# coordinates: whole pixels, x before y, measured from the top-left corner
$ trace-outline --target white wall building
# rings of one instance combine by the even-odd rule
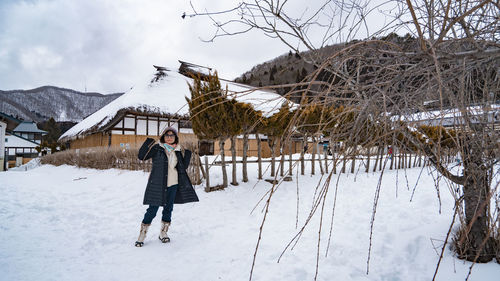
[[[36,147],[40,145],[34,141],[15,135],[9,134],[4,137],[5,143],[5,160],[7,168],[24,164],[33,158],[37,158],[38,154]]]
[[[5,170],[4,166],[5,160],[5,146],[6,134],[6,130],[7,124],[1,121],[0,122],[0,171],[4,171]]]

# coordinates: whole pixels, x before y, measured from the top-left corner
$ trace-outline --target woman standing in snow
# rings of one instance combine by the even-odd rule
[[[142,247],[149,227],[160,206],[163,206],[161,228],[159,238],[162,243],[171,242],[167,234],[171,221],[171,216],[174,203],[179,204],[199,201],[187,174],[186,170],[189,165],[191,155],[191,151],[187,150],[182,150],[179,141],[177,130],[172,127],[167,127],[162,133],[158,142],[151,138],[147,138],[139,150],[138,157],[141,160],[146,160],[152,158],[152,168],[145,191],[143,205],[149,205],[142,221],[139,237],[135,243],[135,247]]]

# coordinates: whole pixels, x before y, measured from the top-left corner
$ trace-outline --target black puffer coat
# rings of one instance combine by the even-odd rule
[[[138,157],[141,160],[146,160],[152,158],[152,169],[148,181],[143,201],[143,205],[163,206],[167,203],[165,197],[168,173],[168,159],[164,149],[151,138],[147,138],[139,150]],[[185,149],[184,155],[179,151],[175,151],[178,160],[176,167],[178,174],[178,187],[174,203],[180,204],[199,201],[197,196],[191,183],[186,170],[189,165],[191,156],[191,151]]]

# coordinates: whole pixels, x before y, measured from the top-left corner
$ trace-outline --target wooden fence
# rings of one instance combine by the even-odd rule
[[[276,171],[271,172],[271,176],[279,174],[279,178],[293,175],[295,169],[300,171],[301,176],[305,174],[305,162],[311,162],[310,168],[310,172],[313,176],[316,172],[315,162],[317,165],[321,174],[329,173],[330,168],[334,174],[339,173],[353,173],[364,172],[366,173],[380,171],[384,169],[404,169],[416,167],[428,166],[430,163],[427,158],[421,155],[407,153],[389,154],[383,155],[379,154],[375,157],[357,155],[344,157],[340,156],[329,155],[324,152],[323,157],[313,158],[310,153],[307,158],[295,158],[285,155],[275,158],[275,162],[277,167]],[[194,167],[194,172],[199,174],[195,177],[196,183],[201,183],[200,173],[195,170],[201,171],[205,180],[205,190],[210,191],[217,190],[225,187],[220,185],[210,186],[210,169],[216,166],[222,166],[222,161],[215,159],[211,163],[205,155],[203,162],[199,157],[197,162],[198,168]],[[449,155],[446,162],[451,163],[455,161],[460,165],[460,160],[453,155]],[[262,159],[260,163],[272,163],[273,159]],[[247,164],[259,163],[259,160],[246,160]],[[233,162],[228,159],[225,166],[231,166]],[[244,161],[239,160],[235,162],[241,167]],[[259,179],[262,179],[262,172],[259,170]]]
[[[382,153],[385,151],[381,149],[374,155],[349,155],[342,157],[335,155],[328,155],[325,149],[323,155],[312,153],[303,157],[284,155],[275,158],[276,169],[273,174],[272,164],[266,170],[271,168],[271,178],[278,174],[280,178],[292,175],[295,169],[300,170],[301,175],[305,175],[305,163],[310,162],[310,173],[315,174],[318,167],[321,174],[329,173],[329,169],[334,173],[347,173],[367,172],[385,169],[402,169],[428,165],[427,159],[420,155],[400,152],[393,154]],[[119,169],[152,171],[152,160],[142,161],[137,159],[137,149],[88,149],[86,150],[69,150],[45,156],[41,159],[42,164],[60,165],[65,164],[86,168],[103,169],[115,168]],[[187,171],[193,185],[200,185],[205,179],[205,189],[209,191],[220,188],[225,188],[218,185],[214,187],[210,185],[210,170],[215,166],[219,166],[223,163],[215,157],[211,162],[206,155],[203,160],[194,153]],[[258,164],[258,178],[262,180],[264,172],[262,165]],[[456,157],[450,153],[446,158],[449,163],[455,161]],[[260,164],[272,163],[272,159],[261,159]],[[248,160],[247,163],[251,165],[260,162],[257,160]],[[236,162],[240,168],[243,161],[239,160]],[[232,165],[232,161],[227,160],[226,165]]]

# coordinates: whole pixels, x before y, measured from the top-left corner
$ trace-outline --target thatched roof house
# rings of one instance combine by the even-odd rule
[[[185,97],[191,95],[187,84],[193,82],[188,74],[208,72],[209,69],[182,62],[178,70],[155,66],[157,72],[142,79],[127,92],[104,107],[86,118],[63,134],[59,140],[70,144],[71,148],[114,146],[130,147],[140,145],[146,137],[156,137],[167,126],[177,127],[182,140],[196,142],[198,141],[192,130],[189,120],[189,109]],[[249,86],[221,79],[221,87],[229,90],[228,96],[235,98],[239,101],[251,104],[256,110],[260,110],[266,115],[270,115],[279,110],[280,105],[287,100],[272,91],[257,90]]]

